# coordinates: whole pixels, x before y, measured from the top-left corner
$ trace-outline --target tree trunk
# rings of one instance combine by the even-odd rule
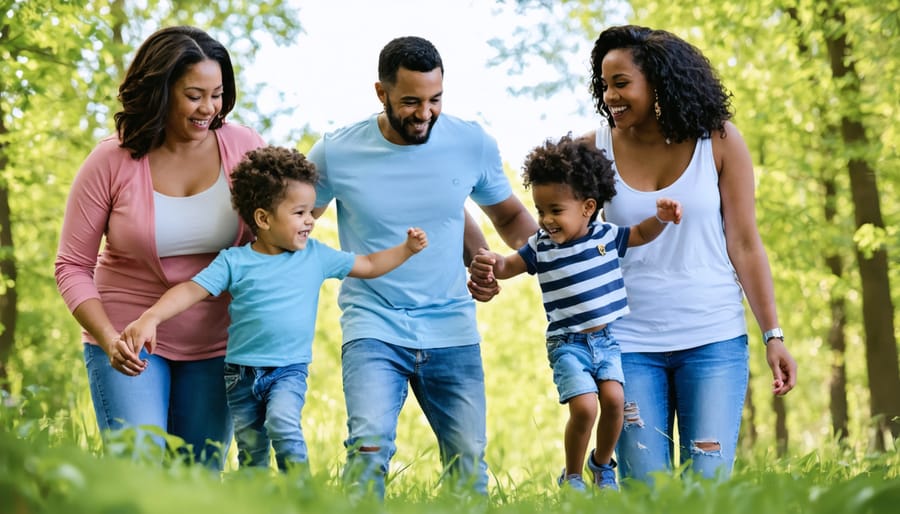
[[[832,321],[827,338],[831,351],[830,408],[833,435],[841,442],[846,440],[849,435],[848,412],[846,388],[846,376],[845,355],[846,351],[845,328],[846,321],[845,312],[845,299],[843,295],[832,290],[830,302]],[[834,220],[836,213],[835,207],[837,199],[835,183],[833,179],[825,179],[824,183],[826,195],[825,202],[825,215],[826,223],[830,225]],[[843,260],[838,252],[826,256],[825,261],[834,276],[840,281],[843,274]]]
[[[900,414],[900,371],[893,319],[894,311],[890,291],[886,249],[882,246],[867,257],[857,246],[856,254],[862,285],[862,305],[866,344],[866,360],[869,382],[871,415],[876,424],[875,450],[883,451],[886,446],[885,437],[889,434],[896,439],[900,433],[900,424],[894,421]],[[860,120],[844,111],[841,120],[841,135],[850,156],[848,168],[857,229],[867,224],[884,229],[884,224],[880,208],[875,172],[860,155],[868,143],[864,127]],[[851,55],[852,49],[844,32],[826,32],[826,43],[830,57],[832,74],[840,89],[838,94],[845,104],[858,104],[861,99],[859,80]],[[826,22],[837,27],[845,27],[845,14],[830,1],[826,13]]]
[[[785,402],[783,397],[779,396],[773,396],[773,409],[776,416],[775,430],[776,446],[776,452],[778,457],[784,457],[787,453],[789,434],[787,426]]]
[[[9,191],[8,184],[0,182],[0,278],[4,283],[0,288],[0,390],[9,392],[7,365],[14,343],[17,307],[17,294],[15,286],[17,277],[15,261],[9,200]],[[8,165],[8,158],[5,152],[5,144],[0,144],[0,176],[5,171]],[[0,104],[0,139],[7,134],[8,130],[4,123],[4,115]]]

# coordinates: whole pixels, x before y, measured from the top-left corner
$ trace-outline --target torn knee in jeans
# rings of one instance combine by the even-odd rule
[[[636,402],[625,402],[624,407],[624,421],[625,429],[633,427],[641,428],[644,427],[644,423],[641,417],[639,408]]]
[[[374,453],[379,452],[381,448],[377,446],[361,446],[358,448],[358,452],[363,453]]]
[[[691,442],[691,454],[709,455],[716,456],[721,455],[721,444],[715,440],[697,440]]]

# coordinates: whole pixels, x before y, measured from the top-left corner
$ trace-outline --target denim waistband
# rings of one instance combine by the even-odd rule
[[[586,333],[582,332],[574,333],[567,333],[554,335],[547,337],[547,342],[570,343],[588,342],[590,340],[597,337],[610,337],[610,331],[608,325],[601,329]]]

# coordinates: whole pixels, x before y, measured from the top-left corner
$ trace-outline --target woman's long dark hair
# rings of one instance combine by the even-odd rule
[[[223,83],[222,108],[210,123],[210,129],[215,130],[222,126],[224,118],[234,108],[236,97],[234,72],[230,57],[224,46],[200,29],[188,26],[176,26],[162,29],[153,34],[140,46],[119,89],[118,98],[122,105],[122,110],[113,115],[121,147],[129,150],[133,159],[139,159],[164,142],[166,121],[170,99],[170,91],[173,84],[182,77],[190,66],[207,59],[216,60],[220,65]]]

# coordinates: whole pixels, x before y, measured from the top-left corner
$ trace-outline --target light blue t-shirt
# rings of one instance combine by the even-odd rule
[[[577,239],[560,244],[555,243],[542,228],[517,252],[524,260],[528,274],[537,274],[542,292],[543,301],[548,322],[546,337],[568,333],[575,333],[607,324],[629,313],[625,287],[619,260],[626,255],[631,227],[620,227],[603,222],[590,224],[587,234]]]
[[[434,126],[428,143],[418,145],[396,145],[386,140],[378,128],[377,115],[323,136],[307,154],[322,176],[317,186],[317,207],[323,207],[335,199],[341,249],[359,254],[366,254],[392,246],[404,238],[409,227],[418,226],[426,231],[429,245],[415,258],[382,277],[366,280],[349,278],[342,283],[339,301],[344,343],[361,338],[374,338],[393,344],[416,349],[459,346],[479,343],[474,303],[466,287],[466,270],[463,264],[464,203],[469,196],[479,205],[493,205],[508,199],[513,192],[504,174],[496,141],[476,123],[441,114]]]
[[[215,297],[226,291],[233,297],[228,310],[231,318],[225,361],[233,364],[262,367],[277,367],[311,361],[319,292],[322,284],[328,278],[344,278],[352,269],[355,259],[353,254],[336,250],[310,238],[305,249],[273,255],[262,254],[253,250],[250,244],[222,250],[210,265],[191,279]]]

